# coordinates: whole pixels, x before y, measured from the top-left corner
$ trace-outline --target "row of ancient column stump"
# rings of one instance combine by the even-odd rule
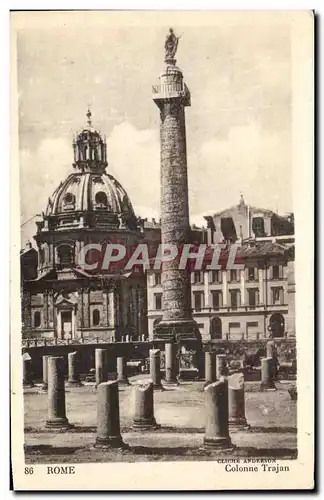
[[[205,387],[205,410],[206,424],[204,442],[205,447],[209,449],[224,450],[232,447],[229,430],[244,429],[248,428],[245,416],[244,391],[244,383],[242,379],[235,382],[234,386],[230,386],[226,377],[221,376],[220,380],[212,382]],[[102,382],[97,387],[97,427],[96,446],[104,448],[119,448],[124,446],[120,430],[119,384],[116,380]],[[66,414],[64,371],[64,359],[60,357],[48,357],[47,361],[48,399],[48,415],[45,426],[50,429],[67,429],[71,427]],[[148,431],[160,428],[154,417],[154,385],[152,380],[141,380],[133,385],[134,409],[132,430]]]
[[[226,450],[232,448],[230,430],[244,430],[249,428],[245,415],[244,375],[240,372],[227,378],[227,368],[226,355],[212,352],[205,352],[205,382],[204,391],[206,424],[203,442],[205,448],[213,450]],[[97,405],[97,433],[95,446],[105,448],[124,447],[120,429],[119,386],[129,384],[126,374],[126,358],[121,357],[117,358],[117,379],[113,381],[108,381],[108,374],[107,351],[103,349],[96,349],[95,357],[96,369]],[[66,415],[64,370],[64,357],[43,356],[43,389],[48,391],[48,417],[46,421],[46,427],[52,429],[67,429],[71,426]],[[153,348],[150,352],[150,379],[140,381],[134,384],[134,412],[132,426],[132,430],[153,430],[159,428],[154,415],[154,390],[164,390],[161,381],[160,358],[160,350]],[[174,345],[167,343],[165,353],[165,377],[164,384],[177,384]],[[274,357],[268,357],[261,360],[261,390],[274,389]],[[68,375],[67,386],[82,386],[77,370],[77,353],[68,353]],[[27,366],[24,366],[24,380],[28,380],[26,373]]]
[[[228,372],[226,356],[225,354],[215,354],[215,352],[205,352],[205,386],[217,380],[222,376],[227,376]],[[271,344],[267,350],[267,357],[261,359],[261,375],[260,390],[275,390],[276,388],[275,384],[276,372],[276,359],[274,356],[274,352]]]

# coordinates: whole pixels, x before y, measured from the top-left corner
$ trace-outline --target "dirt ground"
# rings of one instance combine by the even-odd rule
[[[202,448],[205,422],[204,411],[204,395],[201,382],[187,383],[154,394],[155,418],[162,428],[151,432],[136,432],[131,429],[133,412],[132,387],[120,388],[120,408],[121,430],[124,442],[130,446],[128,450],[102,451],[94,448],[97,416],[96,391],[92,384],[79,388],[66,388],[66,411],[69,421],[74,427],[68,431],[55,431],[44,429],[47,416],[47,394],[39,394],[39,387],[25,390],[25,447],[26,463],[60,463],[67,462],[76,463],[89,462],[175,460],[214,460],[214,455]],[[296,401],[291,401],[288,391],[291,383],[278,383],[276,392],[258,392],[258,384],[246,383],[246,418],[251,427],[249,431],[232,432],[231,437],[234,449],[226,454],[227,457],[247,456],[251,457],[296,458],[297,452]],[[135,377],[129,380],[135,382]]]

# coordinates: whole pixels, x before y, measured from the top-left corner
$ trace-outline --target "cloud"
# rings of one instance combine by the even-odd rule
[[[108,167],[107,172],[111,173],[122,185],[126,190],[133,204],[136,213],[141,216],[159,218],[160,193],[159,146],[159,138],[157,130],[150,129],[138,130],[131,123],[124,121],[113,128],[111,133],[107,140]],[[45,211],[48,199],[60,183],[73,171],[72,166],[73,154],[71,142],[67,139],[61,138],[45,138],[35,150],[23,149],[20,154],[21,219],[23,223],[36,214]],[[35,232],[35,221],[32,220],[22,228],[22,243],[27,239],[31,239]]]
[[[20,153],[20,188],[21,210],[21,222],[22,224],[35,215],[40,213],[46,209],[48,199],[57,187],[61,180],[65,179],[72,170],[72,146],[67,139],[59,138],[47,138],[41,142],[36,150],[23,149]],[[21,239],[23,245],[27,238],[31,240],[36,231],[35,220],[33,219],[22,227]]]
[[[136,207],[140,208],[147,207],[149,211],[156,216],[159,212],[160,200],[160,152],[159,135],[157,129],[147,129],[139,130],[126,120],[114,127],[107,141],[108,171],[117,178],[127,192],[131,200],[136,212]]]
[[[72,160],[73,156],[72,146],[66,139],[60,138],[47,138],[41,142],[35,152],[28,149],[23,149],[20,153],[20,179],[21,201],[21,216],[23,221],[45,209],[47,204],[48,197],[54,192],[60,181],[64,179],[72,170]]]
[[[242,192],[247,203],[258,206],[284,212],[291,210],[292,204],[290,182],[290,167],[286,144],[289,139],[288,135],[266,132],[255,122],[251,121],[245,125],[232,127],[227,137],[221,139],[214,137],[202,143],[199,149],[190,153],[188,159],[189,189],[189,203],[192,223],[205,224],[203,215],[211,214],[238,202]],[[121,183],[128,193],[137,215],[150,218],[160,219],[160,145],[158,129],[138,129],[127,120],[115,126],[107,139],[108,171]],[[23,222],[46,208],[48,198],[60,183],[72,170],[72,148],[70,142],[63,138],[48,138],[43,140],[35,151],[24,149],[20,153],[21,175],[21,216]],[[36,224],[32,221],[22,229],[23,240],[33,237]]]

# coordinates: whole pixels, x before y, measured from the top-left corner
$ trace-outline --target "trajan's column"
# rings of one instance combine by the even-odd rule
[[[185,116],[185,107],[191,104],[189,90],[183,80],[183,73],[176,65],[175,55],[179,39],[170,28],[165,43],[165,68],[159,79],[158,84],[153,87],[153,99],[160,111],[160,153],[161,175],[161,243],[166,244],[173,244],[180,249],[182,244],[189,243],[189,229],[188,185]],[[161,321],[154,331],[154,340],[156,344],[160,341],[177,343],[179,348],[186,348],[198,353],[201,347],[201,337],[197,324],[193,319],[191,311],[191,283],[189,269],[179,269],[178,261],[162,262],[163,308],[163,316]]]

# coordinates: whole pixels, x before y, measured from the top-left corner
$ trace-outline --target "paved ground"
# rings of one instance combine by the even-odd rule
[[[123,439],[131,448],[127,451],[104,452],[93,449],[96,429],[96,390],[90,385],[66,390],[67,417],[74,428],[68,431],[54,433],[44,428],[47,412],[47,395],[38,393],[39,388],[25,389],[25,445],[26,461],[30,463],[91,462],[116,461],[181,460],[213,460],[214,456],[201,449],[204,431],[204,396],[201,383],[183,383],[178,388],[171,388],[163,392],[155,392],[155,418],[162,428],[157,431],[149,432],[135,432],[131,430],[132,418],[132,387],[120,388],[120,414]],[[297,451],[296,402],[291,401],[287,390],[290,383],[280,383],[276,392],[257,392],[258,385],[246,383],[246,417],[251,427],[250,431],[237,432],[230,434],[235,448],[229,456],[245,456],[287,458],[295,458]]]

